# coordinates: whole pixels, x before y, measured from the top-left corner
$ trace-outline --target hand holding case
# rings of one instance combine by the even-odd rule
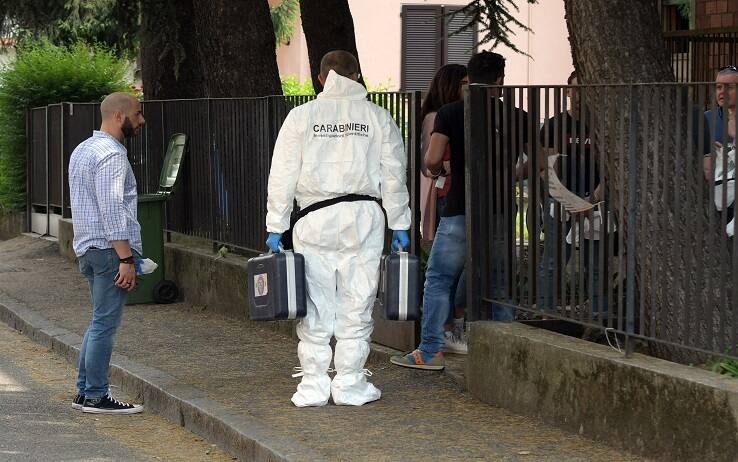
[[[387,319],[404,321],[409,320],[415,320],[419,318],[420,296],[420,259],[416,256],[400,251],[382,257],[381,268],[381,299]]]
[[[279,253],[270,253],[249,259],[247,265],[250,320],[278,320],[303,318],[306,314],[306,288],[304,262],[304,256],[287,250]]]

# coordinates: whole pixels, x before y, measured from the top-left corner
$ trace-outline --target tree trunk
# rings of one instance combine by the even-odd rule
[[[667,49],[665,45],[657,7],[655,0],[565,0],[566,17],[571,47],[575,66],[583,81],[589,84],[649,82],[671,82],[675,80]]]
[[[274,30],[267,0],[192,0],[197,15],[195,19],[201,59],[201,71],[204,78],[208,97],[243,97],[277,95],[282,94],[276,59]]]
[[[206,93],[202,76],[199,55],[193,21],[193,10],[191,0],[178,1],[172,0],[141,0],[142,21],[140,55],[141,53],[141,69],[144,94],[147,100],[162,99],[183,99],[204,97]]]
[[[320,71],[320,61],[327,52],[340,49],[351,53],[359,59],[356,43],[353,20],[347,0],[300,0],[301,17],[303,30],[306,38],[313,86],[317,94],[323,88],[317,78]],[[359,82],[364,83],[363,76]]]
[[[629,174],[637,175],[635,218],[626,212],[619,219],[619,230],[627,236],[629,220],[635,220],[635,248],[625,249],[636,259],[636,310],[641,312],[645,331],[641,334],[714,351],[726,338],[721,331],[730,318],[720,321],[713,316],[713,303],[720,290],[721,273],[731,282],[732,266],[729,260],[726,266],[723,255],[731,255],[723,226],[701,227],[717,220],[701,170],[702,154],[696,150],[685,129],[689,114],[702,114],[676,86],[659,89],[625,88],[618,98],[612,89],[589,89],[590,95],[610,93],[605,99],[596,100],[613,106],[615,117],[624,119],[625,133],[619,133],[615,126],[596,134],[596,142],[607,146],[606,174],[610,200],[621,200],[627,205]],[[587,85],[644,82],[674,82],[674,75],[664,41],[655,0],[566,0],[566,13],[572,51],[580,83]],[[703,356],[667,344],[654,342],[650,346],[652,353],[673,361],[690,362],[704,360]],[[616,148],[621,141],[638,146],[636,165],[630,165],[627,147],[623,155]],[[632,117],[637,128],[628,135]],[[681,131],[676,129],[676,122],[681,118]],[[681,107],[683,113],[674,110]]]

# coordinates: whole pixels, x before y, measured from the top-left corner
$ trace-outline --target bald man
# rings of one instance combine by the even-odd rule
[[[120,402],[112,397],[109,392],[108,373],[114,335],[119,325],[127,293],[135,288],[136,280],[135,261],[142,253],[140,227],[137,218],[137,186],[124,143],[125,139],[137,135],[145,122],[139,101],[128,93],[112,93],[105,98],[100,106],[102,121],[100,129],[76,147],[71,156],[69,166],[70,197],[74,232],[73,247],[79,261],[80,270],[89,282],[92,304],[92,318],[81,345],[76,395],[71,406],[86,413],[107,414],[132,414],[142,412],[143,406]]]

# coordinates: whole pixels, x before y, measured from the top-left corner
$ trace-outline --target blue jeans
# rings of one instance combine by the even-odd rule
[[[456,282],[453,286],[450,294],[451,306],[446,322],[446,324],[452,324],[455,316],[454,308],[459,307],[466,307],[466,272],[464,269]],[[443,209],[445,208],[446,200],[446,196],[438,196],[436,200],[436,209],[437,217],[442,217]]]
[[[420,350],[430,353],[435,353],[441,350],[445,342],[443,334],[443,327],[451,308],[451,293],[457,280],[463,270],[466,258],[466,239],[465,216],[460,215],[451,217],[442,217],[433,242],[425,277],[421,337]],[[514,316],[514,310],[493,303],[492,314],[494,320],[512,320]],[[493,263],[499,259],[493,258],[492,281],[504,280],[503,265]],[[500,296],[503,288],[493,282],[492,289],[492,296],[496,299]],[[498,242],[492,242],[493,253],[504,250]]]
[[[555,270],[556,260],[555,256],[557,247],[561,245],[561,240],[565,239],[570,226],[568,223],[564,224],[561,231],[562,236],[556,236],[555,224],[555,218],[548,213],[548,205],[543,212],[544,232],[545,236],[544,245],[544,254],[539,268],[537,305],[539,310],[554,310],[557,304],[554,298]],[[589,273],[592,275],[591,301],[592,316],[596,319],[606,319],[608,310],[607,297],[602,294],[600,288],[601,275],[600,270],[600,240],[580,240],[581,255],[583,266],[585,284],[589,284]],[[565,243],[564,267],[571,256],[571,245]],[[590,244],[592,248],[592,255],[593,262],[590,266]],[[564,271],[564,268],[559,268],[559,272]],[[605,286],[602,291],[607,291]]]
[[[78,259],[80,270],[87,279],[90,289],[92,304],[92,319],[85,333],[80,350],[79,367],[77,382],[78,393],[83,394],[87,398],[98,398],[104,396],[108,391],[108,371],[112,351],[114,335],[121,321],[123,306],[127,296],[127,291],[116,286],[113,281],[119,269],[119,258],[114,249],[91,249]]]
[[[458,280],[452,285],[452,289],[450,295],[450,310],[446,320],[446,324],[452,324],[456,316],[455,311],[456,308],[466,308],[466,276],[467,272],[465,267],[459,276]]]

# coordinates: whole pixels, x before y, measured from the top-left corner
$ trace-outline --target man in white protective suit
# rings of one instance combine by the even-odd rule
[[[385,218],[378,201],[384,206],[389,227],[393,230],[392,248],[408,247],[410,221],[409,196],[406,184],[406,156],[400,131],[388,112],[367,100],[367,91],[358,81],[358,62],[350,52],[338,50],[327,53],[322,59],[319,80],[325,87],[315,100],[292,109],[282,125],[275,146],[269,178],[266,224],[268,234],[267,244],[272,251],[278,252],[283,233],[289,228],[294,198],[300,210],[333,198],[336,203],[310,212],[293,226],[294,251],[304,255],[307,287],[307,314],[297,325],[298,351],[302,378],[291,401],[298,407],[326,405],[331,395],[336,405],[360,405],[380,399],[381,391],[367,381],[365,365],[369,352],[369,341],[373,328],[372,311],[376,296],[385,228]],[[336,335],[334,366],[336,374],[332,381],[328,374],[332,356],[329,340]]]

